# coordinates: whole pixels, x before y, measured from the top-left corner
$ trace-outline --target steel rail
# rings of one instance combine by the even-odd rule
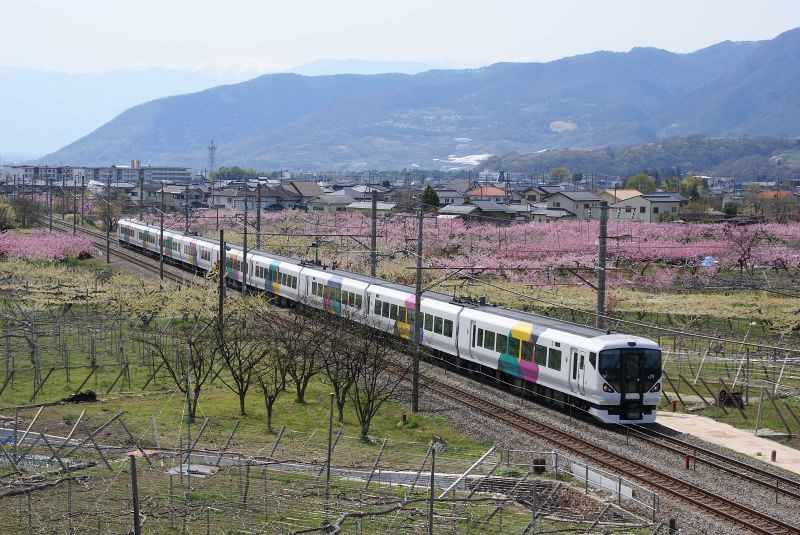
[[[632,425],[631,428],[638,439],[653,445],[681,455],[688,455],[693,462],[699,462],[735,476],[766,487],[793,498],[800,500],[800,482],[782,475],[773,473],[763,469],[706,448],[688,442],[675,437],[636,425]],[[755,476],[742,473],[741,469],[756,474]],[[722,462],[733,467],[723,466]],[[703,458],[699,456],[701,454],[708,458]],[[666,443],[676,444],[674,446]]]
[[[424,374],[421,378],[424,385],[434,393],[466,406],[488,417],[549,442],[564,450],[572,452],[601,466],[617,472],[676,497],[716,516],[727,520],[756,533],[767,534],[800,534],[800,528],[709,491],[691,483],[661,472],[656,469],[546,424],[537,421],[495,403],[449,385]]]
[[[110,250],[111,254],[119,258],[157,275],[160,272],[158,266],[147,260],[152,258],[133,251],[130,251],[119,246],[118,242],[113,242]],[[168,269],[164,269],[164,276],[174,282],[182,284],[195,282],[194,278],[190,276],[188,277],[183,274],[187,271],[176,266],[175,271]],[[106,245],[105,235],[78,226],[77,230],[84,234],[90,236],[90,240],[94,246],[105,249]],[[72,231],[72,225],[68,223],[53,219],[54,229],[67,233]]]

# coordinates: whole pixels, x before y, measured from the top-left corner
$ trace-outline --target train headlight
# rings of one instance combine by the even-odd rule
[[[611,386],[606,383],[603,383],[603,387],[602,388],[604,392],[611,393],[615,392],[615,391]]]
[[[661,387],[660,383],[656,383],[650,390],[651,393],[660,392],[661,388]]]

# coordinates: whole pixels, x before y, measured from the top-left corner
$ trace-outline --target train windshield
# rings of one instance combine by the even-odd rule
[[[618,392],[633,393],[641,391],[646,392],[652,388],[661,376],[661,350],[647,349],[632,349],[619,349],[605,350],[600,352],[598,371],[605,381]]]

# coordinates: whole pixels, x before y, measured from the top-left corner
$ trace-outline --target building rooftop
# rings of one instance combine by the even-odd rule
[[[638,196],[642,195],[641,191],[634,189],[607,189],[602,192],[615,197],[619,201],[626,200]]]
[[[559,191],[553,194],[556,195],[560,194],[574,201],[601,201],[601,199],[591,192],[583,191]]]
[[[372,205],[371,201],[356,201],[349,204],[345,207],[349,209],[366,210],[371,210]],[[397,203],[390,203],[378,201],[377,203],[377,210],[382,211],[386,211],[395,209]]]
[[[472,196],[491,196],[495,197],[499,196],[501,197],[506,195],[506,191],[497,187],[493,186],[481,186],[471,190],[467,192],[467,195]]]
[[[472,213],[479,209],[473,204],[462,204],[460,205],[450,204],[439,209],[438,213],[442,215],[467,215]]]
[[[664,192],[657,193],[650,194],[644,195],[640,195],[644,198],[652,202],[682,202],[687,201],[687,198],[682,195],[678,193]]]

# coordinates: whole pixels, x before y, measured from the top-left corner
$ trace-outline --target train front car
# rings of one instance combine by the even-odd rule
[[[594,337],[593,342],[602,342],[597,354],[590,354],[588,370],[590,375],[594,372],[595,378],[591,396],[590,413],[604,422],[625,424],[642,423],[653,423],[656,419],[656,409],[660,399],[662,384],[661,350],[655,342],[644,338],[617,334]]]

